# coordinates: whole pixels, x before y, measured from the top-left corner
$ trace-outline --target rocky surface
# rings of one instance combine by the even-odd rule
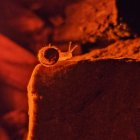
[[[115,3],[115,0],[110,1],[102,0],[104,1],[94,0],[83,0],[85,1],[80,1],[74,4],[69,5],[66,9],[65,12],[66,18],[63,25],[55,30],[54,39],[55,41],[59,41],[70,40],[75,41],[79,40],[93,42],[97,39],[96,38],[103,35],[103,32],[107,32],[108,29],[109,31],[110,25],[115,26],[117,23],[117,11]]]
[[[28,140],[36,140],[40,139],[45,140],[78,140],[76,139],[85,140],[119,140],[139,140],[139,135],[140,129],[139,125],[140,113],[139,114],[140,107],[139,98],[140,100],[139,81],[140,62],[135,60],[129,59],[112,59],[88,60],[84,60],[77,62],[74,58],[73,60],[61,63],[51,67],[45,67],[40,64],[36,66],[33,73],[28,87],[29,111],[29,133]]]
[[[134,38],[136,39],[120,40],[119,40],[106,47],[100,48],[101,49],[97,48],[96,47],[93,51],[89,51],[91,52],[87,54],[87,56],[91,55],[91,57],[98,58],[108,58],[106,57],[115,58],[125,57],[127,58],[140,59],[140,38]]]
[[[0,32],[9,37],[24,47],[35,53],[43,46],[48,43],[54,43],[61,48],[61,45],[66,44],[70,41],[76,42],[81,45],[86,43],[107,42],[107,44],[122,38],[131,38],[132,35],[127,24],[119,21],[118,8],[117,10],[116,0],[111,0],[109,1],[105,0],[99,1],[101,0],[81,0],[83,1],[75,0],[77,1],[70,0],[66,1],[62,0],[58,4],[57,0],[49,1],[48,0],[34,1],[30,0],[30,4],[28,1],[24,0],[19,1],[15,0],[11,2],[10,0],[6,0],[0,4]]]
[[[74,55],[79,55],[69,61],[65,61],[56,68],[57,72],[49,68],[50,73],[56,73],[57,75],[61,75],[61,70],[63,75],[61,82],[67,77],[70,81],[69,77],[70,73],[62,70],[69,69],[73,72],[78,73],[77,76],[72,77],[76,80],[83,68],[85,72],[82,76],[86,75],[89,73],[95,74],[98,69],[102,75],[108,74],[112,80],[108,80],[112,83],[107,82],[107,77],[102,79],[100,82],[104,87],[100,86],[102,90],[106,93],[105,101],[101,104],[100,99],[102,102],[102,95],[96,100],[100,103],[90,103],[97,109],[90,111],[96,121],[94,123],[96,127],[92,135],[93,137],[97,132],[97,139],[103,136],[107,139],[108,137],[112,140],[125,139],[131,140],[140,139],[139,136],[139,110],[136,106],[135,110],[129,111],[129,106],[125,103],[127,111],[120,110],[121,106],[119,103],[120,98],[124,99],[128,98],[123,95],[128,93],[129,102],[131,99],[130,92],[123,93],[121,98],[121,93],[113,81],[119,78],[114,75],[117,74],[125,79],[120,78],[116,84],[121,83],[120,87],[123,86],[127,88],[125,78],[128,82],[128,85],[136,91],[135,96],[138,92],[137,87],[133,86],[132,81],[135,83],[138,66],[134,66],[139,64],[140,53],[139,52],[140,47],[139,30],[140,17],[139,16],[139,5],[138,0],[130,0],[126,2],[121,0],[58,0],[32,0],[3,0],[0,5],[0,50],[0,71],[1,69],[0,80],[1,85],[0,88],[1,92],[0,103],[0,139],[5,140],[9,139],[12,140],[23,140],[26,134],[28,121],[27,116],[27,94],[26,87],[32,71],[36,63],[36,58],[32,55],[37,53],[38,50],[49,43],[51,43],[59,48],[63,51],[67,51],[69,42],[72,41],[73,45],[78,44],[78,48],[74,51]],[[45,123],[49,122],[49,126],[57,129],[54,130],[46,128],[49,134],[49,138],[52,137],[51,134],[59,132],[59,127],[65,132],[59,134],[61,136],[66,132],[73,135],[68,138],[74,138],[80,135],[80,131],[84,132],[81,136],[83,139],[89,136],[91,131],[86,131],[85,129],[92,120],[89,117],[89,123],[87,120],[88,116],[86,115],[90,107],[86,108],[87,111],[79,116],[72,113],[73,117],[68,118],[66,110],[62,108],[62,112],[65,118],[60,119],[62,116],[57,101],[53,106],[51,101],[51,104],[59,116]],[[73,103],[72,109],[77,109],[74,105],[80,106],[84,100],[84,94],[80,99],[78,92],[76,95],[71,97],[70,99]],[[36,77],[34,82],[37,83],[38,78],[43,76],[44,73],[48,73],[48,69],[40,65],[35,70],[39,69],[36,74],[40,76]],[[39,86],[46,90],[46,85],[44,86],[41,78],[41,84],[31,86],[36,90],[37,90]],[[107,89],[110,84],[115,89],[110,89],[119,93],[117,97]],[[112,110],[113,106],[121,112],[116,115]],[[57,96],[49,96],[49,100],[58,100]],[[109,116],[114,117],[111,121],[106,118]],[[55,79],[50,84],[54,82],[59,83],[57,79]],[[73,82],[74,90],[76,87],[75,82]],[[98,82],[100,75],[97,79],[92,79]],[[68,111],[71,111],[71,104],[69,107]],[[109,84],[104,86],[104,81]],[[42,93],[42,88],[37,93]],[[131,59],[135,59],[130,62],[126,62]],[[130,67],[132,67],[131,71],[132,77],[130,74]],[[50,79],[55,78],[51,74]],[[125,76],[126,72],[130,77]],[[107,129],[103,130],[106,124]],[[108,97],[111,101],[106,101]],[[109,104],[109,108],[104,102]],[[111,110],[109,115],[107,110]],[[70,119],[70,123],[65,119]],[[47,94],[52,91],[46,91]],[[98,63],[100,66],[95,67]],[[92,62],[86,61],[90,59]],[[116,102],[116,106],[112,104]],[[93,127],[89,125],[89,129]],[[64,83],[65,88],[67,83]],[[115,69],[116,67],[116,73],[114,73]],[[72,125],[69,127],[69,123]],[[113,58],[114,60],[109,60]],[[136,103],[139,99],[138,97]]]

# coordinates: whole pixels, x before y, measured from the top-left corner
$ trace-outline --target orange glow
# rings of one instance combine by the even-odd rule
[[[90,140],[94,139],[101,140],[106,140],[111,139],[115,140],[134,139],[139,139],[139,130],[137,126],[139,115],[139,104],[140,100],[139,95],[139,85],[140,81],[139,74],[140,52],[140,28],[139,4],[134,0],[126,2],[122,0],[35,0],[5,0],[0,2],[0,95],[0,140]]]

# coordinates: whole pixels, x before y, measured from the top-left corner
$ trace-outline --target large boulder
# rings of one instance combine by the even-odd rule
[[[136,60],[132,59],[105,59],[81,60],[77,61],[75,57],[72,60],[60,63],[50,67],[46,67],[40,64],[36,66],[31,77],[28,88],[29,117],[29,127],[28,140],[78,140],[76,139],[85,140],[128,140],[136,140],[140,138],[139,131],[140,133],[140,102],[139,104],[140,96],[139,84],[140,82],[139,74],[140,68],[140,62]]]

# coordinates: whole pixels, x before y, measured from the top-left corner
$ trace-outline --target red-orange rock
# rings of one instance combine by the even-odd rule
[[[1,70],[0,77],[0,88],[1,92],[0,103],[0,114],[6,113],[8,111],[17,109],[20,110],[27,110],[27,105],[26,86],[27,84],[31,73],[33,68],[36,63],[36,58],[30,53],[24,49],[20,46],[15,43],[8,38],[0,34],[0,47],[1,45],[0,52],[0,72]]]
[[[89,53],[86,55],[84,56],[91,56],[95,58],[119,58],[123,57],[127,58],[140,59],[140,38],[134,38],[136,39],[120,40],[116,41],[116,42],[111,44],[104,48],[97,48],[93,50]]]
[[[48,34],[51,32],[49,28],[45,27],[45,24],[43,20],[42,20],[35,14],[30,10],[25,8],[17,2],[9,0],[4,0],[6,1],[1,2],[0,7],[0,32],[12,39],[21,45],[35,52],[38,46],[38,45],[42,45],[45,41],[46,44]]]
[[[106,0],[83,0],[70,5],[66,7],[65,13],[66,17],[64,24],[55,30],[54,39],[56,41],[62,41],[66,40],[68,41],[72,40],[75,41],[79,40],[93,42],[96,40],[97,36],[102,36],[104,32],[105,32],[110,29],[110,25],[115,26],[117,23],[117,19],[118,15],[117,14],[117,10],[115,2],[115,0],[110,1]]]
[[[8,135],[4,129],[0,127],[0,139],[3,140],[10,140]]]
[[[32,75],[30,81],[28,88],[29,118],[29,127],[28,140],[79,140],[77,139],[84,140],[129,140],[127,139],[135,140],[139,139],[140,126],[139,124],[140,112],[139,114],[140,106],[140,95],[139,86],[140,80],[139,76],[140,66],[140,62],[135,60],[129,59],[102,59],[89,61],[83,60],[77,62],[76,58],[73,58],[72,60],[64,62],[51,67],[45,67],[40,64],[36,66]]]

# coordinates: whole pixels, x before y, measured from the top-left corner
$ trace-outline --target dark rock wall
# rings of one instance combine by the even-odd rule
[[[63,64],[48,68],[39,64],[36,67],[33,73],[28,87],[29,111],[29,131],[28,140],[36,140],[40,139],[45,140],[78,140],[76,139],[85,140],[119,140],[138,140],[140,135],[139,134],[140,130],[139,123],[140,114],[139,109],[140,105],[139,101],[140,97],[139,84],[139,78],[140,62],[136,62],[135,60],[127,59],[115,60],[109,59],[88,61],[84,60],[77,62],[77,64],[74,58],[70,65],[68,61],[64,66]]]

